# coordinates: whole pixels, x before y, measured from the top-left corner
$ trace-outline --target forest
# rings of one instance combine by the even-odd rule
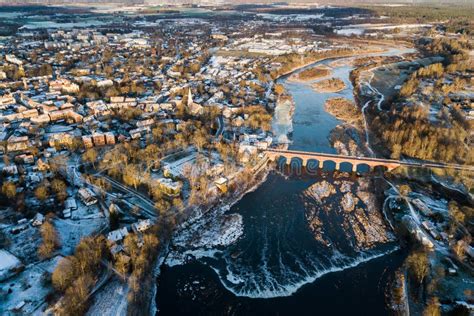
[[[462,78],[473,71],[472,65],[466,51],[471,48],[469,42],[460,40],[442,39],[436,39],[422,46],[422,50],[428,55],[439,55],[446,56],[444,64],[438,63],[429,65],[419,69],[413,73],[401,88],[389,111],[378,116],[373,120],[372,129],[383,141],[391,151],[392,158],[398,159],[402,155],[423,159],[466,164],[472,164],[474,160],[474,151],[468,144],[472,126],[466,119],[464,109],[469,105],[456,102],[451,99],[452,93],[462,91],[466,86],[467,82]],[[429,109],[438,109],[436,116],[431,113]]]

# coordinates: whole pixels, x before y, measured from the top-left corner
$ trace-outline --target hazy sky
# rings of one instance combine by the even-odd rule
[[[128,3],[131,4],[136,3],[162,4],[185,3],[192,3],[196,4],[205,3],[207,4],[212,3],[231,4],[248,3],[271,3],[279,1],[291,3],[300,3],[329,4],[327,3],[336,4],[374,3],[384,3],[388,4],[403,3],[421,3],[434,4],[447,3],[451,4],[458,3],[469,4],[474,5],[474,0],[0,0],[0,3],[34,3],[38,4],[59,3],[120,3],[124,4]]]

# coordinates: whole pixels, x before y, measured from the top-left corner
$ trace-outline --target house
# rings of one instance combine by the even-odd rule
[[[107,238],[109,241],[116,242],[122,241],[129,233],[127,227],[124,227],[110,232],[107,234]]]
[[[206,170],[206,174],[209,176],[216,176],[222,174],[224,171],[224,164],[222,163],[217,163],[211,166]]]
[[[111,132],[107,132],[106,134],[105,132],[105,137],[106,143],[107,145],[111,145],[115,144],[115,137],[113,133]]]
[[[227,192],[228,186],[227,188],[228,182],[227,178],[221,177],[214,181],[215,185],[219,188],[220,191],[224,193]]]
[[[164,193],[169,196],[179,196],[181,192],[182,186],[181,182],[174,181],[168,178],[160,178],[156,180],[157,184]]]
[[[133,224],[132,223],[132,227],[135,232],[139,232],[143,233],[144,232],[153,226],[153,224],[151,220],[149,219],[145,219],[147,220],[142,220]]]
[[[82,138],[83,144],[86,149],[92,148],[94,145],[92,139],[92,137],[88,135],[84,135],[86,136],[82,136]]]
[[[8,138],[7,143],[7,151],[9,152],[22,151],[27,149],[29,145],[29,141],[27,136],[13,136],[13,135]]]
[[[78,194],[82,202],[87,206],[89,206],[97,203],[97,199],[94,193],[88,188],[81,188],[80,190],[79,188]]]
[[[42,225],[45,219],[44,215],[40,214],[42,213],[37,213],[34,218],[33,218],[31,223],[34,227]]]

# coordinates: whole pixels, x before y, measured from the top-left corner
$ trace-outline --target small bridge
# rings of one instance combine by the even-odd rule
[[[370,168],[383,167],[390,171],[400,166],[423,168],[433,168],[450,169],[464,171],[474,172],[474,166],[451,164],[428,162],[412,162],[387,159],[339,155],[311,152],[287,150],[271,149],[266,149],[264,151],[270,161],[274,161],[281,157],[286,158],[286,164],[290,165],[293,158],[301,159],[302,165],[306,167],[309,160],[317,160],[321,169],[326,161],[335,162],[335,169],[339,170],[342,163],[350,163],[352,166],[352,171],[356,173],[358,165],[366,165]]]

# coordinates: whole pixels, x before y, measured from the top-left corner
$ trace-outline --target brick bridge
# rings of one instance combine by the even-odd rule
[[[318,168],[322,168],[325,162],[329,161],[334,162],[336,166],[335,169],[339,171],[341,163],[350,163],[352,166],[352,171],[357,171],[357,167],[362,164],[367,165],[372,169],[381,166],[386,168],[390,171],[400,166],[416,167],[421,168],[435,168],[450,169],[474,172],[474,166],[451,164],[428,162],[414,162],[375,158],[365,157],[348,156],[332,154],[299,151],[272,149],[266,149],[264,151],[270,161],[274,161],[281,157],[286,158],[286,163],[289,165],[294,157],[302,160],[302,165],[306,166],[309,160],[317,160],[319,164]]]

